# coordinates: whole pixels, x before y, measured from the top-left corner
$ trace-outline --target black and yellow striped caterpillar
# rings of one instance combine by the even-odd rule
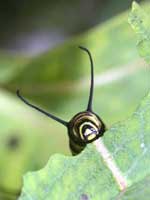
[[[20,95],[19,90],[17,90],[17,96],[25,103],[35,109],[41,112],[51,118],[62,124],[67,127],[68,131],[69,141],[70,148],[73,155],[79,154],[85,147],[85,145],[94,141],[103,135],[105,131],[105,126],[103,122],[98,115],[93,112],[92,109],[93,90],[94,86],[94,70],[92,57],[88,49],[85,48],[80,46],[79,48],[87,52],[90,60],[91,68],[91,81],[89,98],[87,107],[85,111],[78,113],[68,122],[61,119],[45,111],[30,103]]]

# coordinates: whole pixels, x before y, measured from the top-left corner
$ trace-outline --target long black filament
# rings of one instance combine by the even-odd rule
[[[52,119],[53,119],[58,122],[62,124],[67,127],[68,126],[68,122],[65,121],[49,113],[34,105],[30,103],[23,97],[21,95],[18,89],[17,92],[16,91],[18,97],[26,104],[31,107],[39,111]]]
[[[80,46],[78,47],[88,53],[90,61],[91,67],[91,78],[90,91],[89,98],[88,102],[87,111],[92,111],[92,104],[93,96],[94,82],[94,70],[92,57],[90,51],[84,47]]]

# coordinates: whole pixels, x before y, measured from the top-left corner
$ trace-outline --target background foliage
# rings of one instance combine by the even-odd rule
[[[22,176],[26,171],[37,170],[44,166],[47,162],[50,155],[54,153],[59,153],[69,155],[68,142],[66,129],[60,125],[31,109],[18,100],[15,94],[16,89],[20,88],[23,95],[35,104],[39,105],[49,111],[67,120],[69,120],[75,113],[84,109],[87,103],[87,99],[89,88],[89,63],[86,55],[77,48],[78,45],[86,46],[92,53],[95,66],[95,80],[94,109],[102,118],[106,123],[108,128],[113,124],[126,118],[131,115],[141,100],[149,90],[149,82],[148,80],[150,73],[148,68],[142,59],[140,59],[135,47],[136,43],[136,38],[127,21],[128,15],[127,11],[89,30],[84,33],[74,37],[61,46],[32,57],[25,54],[13,54],[1,48],[0,55],[0,150],[0,182],[1,190],[0,195],[4,196],[8,199],[8,194],[6,197],[6,191],[19,191],[22,183]],[[149,2],[142,6],[148,11],[150,8]]]

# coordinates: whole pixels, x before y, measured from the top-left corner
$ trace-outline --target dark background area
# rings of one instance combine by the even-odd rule
[[[10,50],[14,52],[21,53],[29,55],[35,55],[48,49],[52,48],[72,36],[80,33],[85,31],[90,28],[118,14],[124,10],[126,10],[131,6],[132,0],[61,0],[57,1],[51,0],[43,0],[45,1],[33,0],[28,1],[26,0],[6,0],[1,2],[0,7],[0,25],[1,29],[0,34],[0,49]],[[137,0],[137,2],[142,2],[141,0]]]

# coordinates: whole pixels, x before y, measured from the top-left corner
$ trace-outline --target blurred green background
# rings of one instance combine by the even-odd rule
[[[16,97],[16,90],[20,89],[23,96],[33,103],[54,114],[66,120],[70,120],[77,112],[82,111],[86,108],[89,90],[90,70],[88,56],[77,48],[80,44],[86,47],[92,52],[95,66],[95,86],[93,106],[96,113],[101,116],[108,128],[113,124],[130,116],[141,100],[147,93],[149,89],[148,79],[150,75],[149,69],[144,61],[140,58],[136,49],[137,40],[132,30],[127,21],[128,17],[128,9],[130,9],[132,1],[107,0],[55,1],[37,1],[33,0],[29,1],[10,1],[8,0],[0,4],[0,25],[1,29],[0,34],[0,199],[13,199],[12,193],[19,192],[22,184],[22,175],[28,171],[38,170],[46,164],[50,156],[55,153],[70,155],[66,128],[29,107],[24,104]],[[144,9],[150,10],[150,5],[149,1],[136,1],[143,4]]]

